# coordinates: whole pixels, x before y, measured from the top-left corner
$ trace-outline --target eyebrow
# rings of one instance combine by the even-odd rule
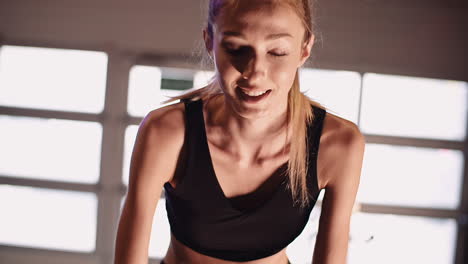
[[[284,37],[293,37],[291,34],[287,33],[274,33],[276,34],[271,34],[266,37],[265,39],[270,40],[272,40]],[[240,37],[244,38],[244,36],[242,33],[234,31],[224,31],[223,34],[225,36],[229,36]]]
[[[276,34],[271,34],[266,37],[266,39],[276,39],[284,37],[288,37],[292,38],[293,36],[291,34],[287,33],[278,33]]]

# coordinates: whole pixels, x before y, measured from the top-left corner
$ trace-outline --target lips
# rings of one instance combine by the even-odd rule
[[[252,103],[254,102],[258,102],[266,98],[271,92],[271,90],[270,89],[266,90],[249,90],[238,87],[240,89],[236,89],[237,91],[237,93],[242,100],[248,102]]]
[[[258,91],[253,91],[243,90],[241,89],[242,92],[247,95],[253,97],[259,96],[264,94],[270,90]]]

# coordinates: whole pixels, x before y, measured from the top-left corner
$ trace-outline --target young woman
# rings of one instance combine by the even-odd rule
[[[171,226],[171,242],[163,262],[167,264],[187,263],[220,264],[229,263],[282,264],[289,263],[285,248],[302,232],[321,189],[325,193],[312,263],[325,264],[346,263],[350,218],[358,187],[364,149],[364,139],[355,124],[328,113],[303,95],[299,90],[298,70],[310,55],[314,40],[310,8],[307,0],[210,0],[207,26],[203,32],[206,48],[215,65],[216,78],[210,85],[180,97],[182,102],[151,111],[141,123],[132,155],[128,195],[120,221],[116,244],[115,263],[147,263],[149,242],[153,215],[163,188],[165,189],[168,215]]]

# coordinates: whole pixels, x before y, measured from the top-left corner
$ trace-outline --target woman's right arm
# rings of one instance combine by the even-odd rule
[[[132,154],[130,166],[130,171],[128,191],[123,210],[119,222],[116,240],[114,264],[148,264],[148,249],[154,213],[161,195],[163,185],[172,178],[176,167],[179,154],[183,145],[185,128],[184,121],[184,105],[180,103],[151,111],[140,124]]]

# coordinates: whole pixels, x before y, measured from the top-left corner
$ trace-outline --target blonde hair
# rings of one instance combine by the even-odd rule
[[[297,203],[304,207],[308,205],[310,199],[306,179],[308,172],[309,148],[307,130],[307,125],[313,122],[314,116],[310,105],[322,106],[311,100],[300,91],[299,78],[299,74],[296,70],[295,78],[288,96],[288,126],[292,126],[291,140],[287,174],[289,178],[289,182],[288,186],[291,192],[294,203]],[[302,21],[305,29],[304,41],[308,41],[313,34],[313,29],[311,15],[311,9],[308,0],[272,0],[272,2],[277,3],[287,4],[292,7]],[[236,8],[240,0],[209,0],[208,19],[206,29],[212,40],[213,34],[213,25],[222,8]],[[223,93],[218,85],[215,85],[216,80],[214,77],[208,86],[182,94],[184,95],[171,98],[168,102],[177,100],[198,98],[206,100],[215,95]]]

